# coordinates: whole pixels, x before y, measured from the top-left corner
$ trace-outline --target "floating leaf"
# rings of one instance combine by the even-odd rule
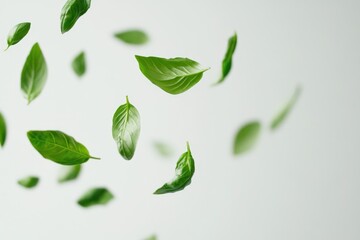
[[[32,188],[36,187],[39,181],[39,178],[35,176],[28,176],[30,177],[26,177],[22,179],[18,180],[18,184],[26,188]]]
[[[121,32],[116,33],[114,34],[115,38],[116,38],[128,44],[137,45],[142,45],[147,43],[149,39],[148,35],[143,31],[142,30],[132,29],[134,30],[129,30]]]
[[[260,133],[261,129],[261,125],[258,121],[254,121],[246,124],[238,131],[235,137],[233,150],[235,155],[238,155],[246,152],[250,150],[254,147],[258,140]]]
[[[85,52],[81,52],[81,53],[77,55],[74,59],[72,63],[72,67],[75,73],[80,77],[81,77],[85,74],[86,70],[86,63]]]
[[[271,125],[271,129],[273,129],[273,130],[277,129],[286,118],[294,106],[301,92],[301,88],[299,87],[297,87],[293,95],[290,100],[283,108],[273,119]]]
[[[105,188],[93,188],[89,190],[86,193],[82,195],[78,201],[78,204],[83,207],[86,208],[97,205],[105,205],[109,202],[114,198],[113,194],[108,190]]]
[[[68,0],[62,9],[60,20],[61,20],[61,32],[64,33],[68,32],[75,24],[79,18],[87,12],[90,7],[91,3],[91,0]]]
[[[4,147],[6,139],[7,133],[7,129],[5,119],[1,113],[0,114],[0,146],[3,147]]]
[[[184,92],[188,90],[200,81],[202,77],[204,72],[208,70],[208,68],[204,68],[198,63],[190,59],[186,58],[176,58],[168,59],[156,57],[150,57],[136,56],[141,71],[151,82],[165,91],[171,94],[179,94]]]
[[[27,58],[22,70],[21,79],[21,88],[23,93],[25,97],[28,101],[28,104],[36,98],[42,91],[45,85],[47,78],[47,65],[44,57],[40,47],[38,43],[33,45],[33,46]]]
[[[224,81],[227,76],[230,72],[232,65],[232,58],[236,48],[237,42],[237,34],[235,33],[228,41],[228,46],[227,51],[223,60],[222,65],[222,75],[218,82],[216,83],[220,83]]]
[[[118,150],[122,157],[127,160],[131,160],[134,155],[137,143],[140,133],[140,117],[139,113],[135,107],[129,102],[128,97],[126,97],[126,103],[118,108],[113,117],[112,135],[114,139],[117,144]]]
[[[191,183],[191,180],[193,175],[195,171],[195,163],[191,153],[189,144],[187,142],[187,152],[183,153],[179,159],[176,166],[175,173],[176,174],[173,180],[165,184],[160,188],[153,193],[155,194],[160,194],[171,193],[176,192],[182,190]]]
[[[73,166],[68,166],[64,167],[63,172],[59,177],[58,180],[59,183],[62,183],[75,180],[76,179],[77,179],[81,171],[81,165],[75,165]]]
[[[26,36],[30,29],[32,23],[26,22],[18,24],[12,28],[8,35],[7,41],[8,47],[7,45],[7,49],[11,46],[16,44],[19,42]]]
[[[155,235],[153,235],[149,237],[144,240],[157,240],[157,236]]]
[[[95,159],[100,159],[95,157],[90,156],[88,151],[86,147],[77,141],[72,137],[60,131],[29,131],[27,134],[28,138],[35,149],[45,158],[53,161],[60,164],[65,165],[76,165],[81,164],[88,161],[90,158]]]
[[[173,153],[173,149],[168,145],[162,142],[154,142],[154,146],[157,151],[161,156],[168,157],[172,155]]]

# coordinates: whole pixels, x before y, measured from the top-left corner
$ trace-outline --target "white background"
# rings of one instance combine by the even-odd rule
[[[335,1],[183,0],[144,0],[132,1],[110,0],[93,1],[91,8],[68,33],[61,35],[59,17],[64,0],[1,0],[0,17],[0,32],[1,48],[5,48],[7,32],[18,22],[31,21],[33,26],[25,39],[5,52],[0,52],[0,110],[7,119],[9,136],[5,148],[0,150],[0,240],[73,240],[77,239],[134,240],[143,239],[155,232],[161,240],[195,240],[244,239],[249,240],[360,239],[360,149],[359,71],[360,55],[360,1]],[[32,147],[26,137],[27,130],[61,129],[88,147],[92,155],[101,157],[102,161],[88,161],[78,181],[60,186],[56,181],[60,166],[42,158]],[[189,57],[212,69],[205,73],[201,82],[185,93],[173,97],[152,84],[140,73],[134,54],[168,57]],[[112,116],[118,106],[124,103],[126,94],[139,111],[142,119],[142,131],[133,161],[124,161],[117,152],[111,133]],[[35,42],[39,42],[48,63],[49,77],[43,93],[28,106],[20,91],[20,73],[27,55]],[[187,149],[184,143],[189,140],[197,166],[192,184],[182,192],[160,196],[152,195],[153,191],[172,178],[178,156]],[[260,142],[253,151],[243,156],[235,157],[231,155],[233,135],[241,125],[254,118],[264,123]],[[96,186],[107,186],[117,197],[108,206],[83,209],[76,204],[77,198],[87,189]],[[238,45],[231,74],[223,85],[211,86],[218,78],[228,39],[235,30],[238,34]],[[271,118],[290,97],[298,84],[302,86],[303,92],[294,110],[278,131],[270,132],[269,125]],[[143,29],[149,33],[152,42],[142,47],[130,47],[112,38],[114,32],[135,27]],[[88,59],[88,73],[80,81],[71,70],[70,63],[74,56],[85,49]],[[160,157],[153,148],[153,140],[166,141],[176,149],[176,154],[168,160]],[[17,185],[17,179],[31,174],[42,177],[39,186],[33,190],[26,190]]]

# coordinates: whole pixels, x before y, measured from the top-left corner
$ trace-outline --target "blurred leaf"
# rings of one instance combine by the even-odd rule
[[[18,180],[18,184],[26,188],[32,188],[36,187],[39,181],[39,178],[35,176],[29,176],[27,177],[26,177],[22,179]]]
[[[261,129],[261,125],[258,121],[254,121],[246,124],[242,127],[240,128],[235,137],[233,151],[235,155],[238,155],[246,152],[250,150],[254,147],[258,140],[260,133]]]
[[[86,61],[85,52],[80,52],[74,59],[72,62],[72,67],[74,71],[78,77],[82,77],[85,74],[86,70]]]
[[[7,41],[7,45],[8,43],[7,49],[11,46],[16,44],[19,42],[26,36],[30,29],[31,25],[31,23],[27,22],[23,22],[25,23],[20,23],[13,27],[9,33],[8,36]]]
[[[68,32],[75,24],[79,18],[87,12],[90,7],[91,3],[91,0],[68,0],[64,6],[62,10],[60,20],[61,18],[61,32],[64,33]]]
[[[121,32],[115,33],[114,36],[118,39],[128,44],[137,45],[142,45],[147,43],[149,39],[148,35],[145,32],[141,30],[133,29],[134,30],[129,30]]]
[[[113,194],[108,190],[105,188],[93,188],[89,190],[86,193],[82,195],[78,201],[78,204],[83,207],[86,208],[97,205],[105,205],[109,202],[114,198]]]
[[[0,111],[0,146],[3,147],[4,147],[6,139],[7,133],[6,122],[4,117]]]
[[[237,43],[237,34],[235,33],[228,41],[228,46],[227,51],[223,60],[222,65],[222,75],[218,82],[216,83],[220,83],[224,81],[227,76],[230,72],[232,65],[232,61],[233,55],[235,51]]]
[[[168,144],[161,142],[154,142],[154,146],[156,150],[159,154],[160,155],[164,157],[168,157],[172,155],[173,155],[173,149]]]
[[[149,237],[144,240],[157,240],[157,236],[155,235],[153,235]]]
[[[82,167],[81,165],[75,165],[73,166],[68,166],[64,167],[63,172],[59,177],[58,180],[59,183],[62,183],[75,180],[77,179],[81,171]]]

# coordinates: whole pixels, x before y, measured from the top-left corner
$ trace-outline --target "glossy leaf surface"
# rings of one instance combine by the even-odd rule
[[[62,10],[60,19],[61,21],[61,32],[64,33],[68,32],[75,24],[81,16],[85,14],[88,10],[89,9],[91,4],[91,0],[68,0],[64,6]]]
[[[11,46],[16,44],[22,40],[28,33],[31,27],[31,23],[27,22],[22,23],[18,24],[12,28],[8,35],[7,40],[8,48]]]

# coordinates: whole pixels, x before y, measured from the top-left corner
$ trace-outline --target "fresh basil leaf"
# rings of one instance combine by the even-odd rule
[[[78,201],[78,204],[83,207],[86,208],[97,205],[105,205],[109,202],[115,197],[113,195],[108,189],[104,188],[93,188],[84,193]]]
[[[81,52],[75,57],[72,63],[72,67],[74,71],[77,75],[77,76],[81,77],[85,74],[86,70],[86,61],[85,52]]]
[[[0,146],[3,147],[4,147],[6,139],[7,133],[7,131],[6,122],[4,117],[1,112],[0,115]]]
[[[153,235],[149,237],[144,240],[157,240],[157,236],[155,235]]]
[[[12,28],[8,35],[7,41],[8,47],[7,45],[7,49],[11,46],[16,44],[19,42],[26,36],[30,29],[32,23],[26,22],[18,24]]]
[[[91,3],[91,0],[68,0],[64,6],[63,6],[60,19],[61,21],[61,31],[63,34],[69,31],[75,24],[79,18],[87,12],[90,7]]]
[[[18,184],[26,188],[33,188],[37,186],[39,181],[39,178],[35,176],[29,176],[27,177],[26,177],[22,179],[18,180]]]
[[[160,155],[164,157],[168,157],[172,155],[173,155],[173,149],[169,145],[162,142],[154,142],[154,146],[157,151]]]
[[[44,57],[40,47],[38,43],[33,45],[33,46],[27,58],[22,70],[21,77],[21,88],[23,93],[25,97],[28,101],[28,104],[34,100],[42,91],[45,85],[47,78],[47,65]]]
[[[286,118],[287,117],[294,106],[299,97],[301,92],[301,88],[299,87],[297,87],[293,95],[289,101],[281,110],[273,119],[271,123],[271,129],[275,130],[276,129],[277,129]]]
[[[208,70],[208,68],[204,68],[198,63],[190,59],[186,58],[176,58],[168,59],[156,57],[150,57],[136,56],[141,71],[151,82],[165,91],[171,94],[179,94],[184,92],[188,90],[200,81],[202,77],[204,72]]]
[[[126,98],[126,103],[118,108],[113,117],[112,134],[114,139],[117,144],[118,151],[123,158],[127,160],[131,160],[134,155],[137,143],[140,133],[141,126],[140,125],[140,116],[138,111],[129,101],[127,96]]]
[[[191,153],[190,147],[188,143],[187,144],[187,152],[183,153],[179,159],[176,166],[175,173],[176,174],[173,180],[165,184],[160,188],[155,191],[154,194],[160,194],[171,193],[176,192],[182,190],[191,183],[191,180],[193,175],[195,171],[195,163]]]
[[[86,162],[90,159],[100,159],[95,157],[90,156],[88,151],[86,147],[77,141],[72,137],[60,131],[29,131],[27,134],[28,138],[35,149],[45,158],[53,161],[60,164],[65,165],[77,165]]]
[[[75,180],[76,179],[77,179],[80,173],[82,168],[81,165],[76,165],[72,166],[68,166],[64,167],[62,174],[59,176],[58,181],[60,183],[62,183]]]
[[[233,55],[235,51],[237,43],[237,34],[235,33],[228,41],[228,46],[227,51],[223,60],[222,65],[222,75],[218,82],[216,83],[220,83],[223,82],[230,72],[232,65],[232,61]]]
[[[142,45],[147,43],[149,39],[148,35],[143,31],[134,29],[133,30],[129,30],[121,32],[116,33],[114,34],[115,38],[116,38],[128,44],[137,45]]]
[[[260,133],[261,129],[261,125],[258,121],[254,121],[246,124],[242,127],[240,128],[235,137],[233,151],[235,155],[238,155],[246,152],[250,150],[254,147],[258,140]]]

